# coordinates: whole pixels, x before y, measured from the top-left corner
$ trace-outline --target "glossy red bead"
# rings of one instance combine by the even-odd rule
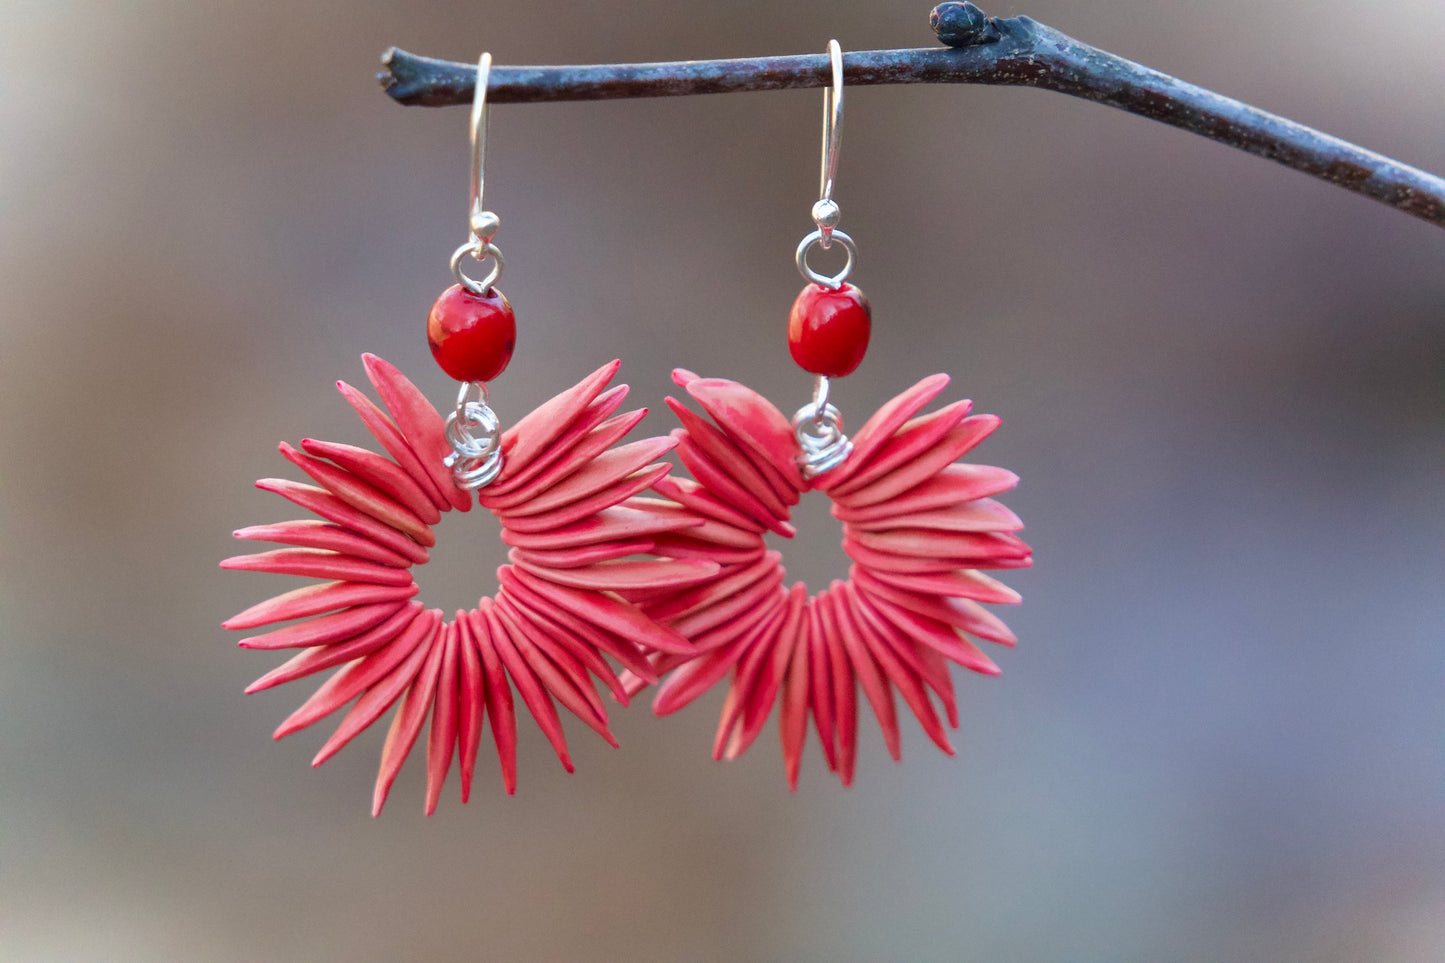
[[[515,346],[516,330],[513,308],[499,290],[492,288],[486,296],[478,296],[460,285],[452,285],[433,304],[427,323],[427,336],[435,360],[446,373],[456,380],[490,382],[508,366]]]
[[[793,303],[788,326],[788,343],[793,359],[809,373],[834,377],[846,376],[857,368],[866,353],[871,331],[871,308],[865,295],[855,286],[845,283],[836,290],[817,284],[808,284]]]

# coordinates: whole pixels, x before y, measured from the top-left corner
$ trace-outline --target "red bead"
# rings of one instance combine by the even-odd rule
[[[434,358],[445,372],[458,381],[489,382],[500,374],[509,363],[515,346],[516,330],[513,310],[507,299],[494,287],[484,296],[476,295],[460,285],[452,285],[433,304],[427,323],[427,335]]]
[[[865,295],[855,286],[845,283],[836,290],[817,284],[808,284],[793,303],[788,326],[788,342],[793,359],[809,373],[834,377],[846,376],[856,369],[866,353],[871,329],[871,309]]]

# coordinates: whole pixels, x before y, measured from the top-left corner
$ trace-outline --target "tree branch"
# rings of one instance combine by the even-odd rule
[[[1435,225],[1445,227],[1445,179],[1093,47],[1027,17],[990,19],[971,3],[948,2],[936,7],[929,18],[937,35],[950,47],[848,52],[844,56],[845,83],[852,86],[924,83],[965,83],[1038,87],[1090,100],[1169,124],[1276,162],[1376,200]],[[830,81],[826,54],[724,60],[553,67],[492,67],[487,99],[496,104],[668,96],[821,87]],[[440,106],[471,104],[475,79],[475,66],[420,57],[392,47],[382,57],[385,69],[378,77],[390,97],[405,105]]]

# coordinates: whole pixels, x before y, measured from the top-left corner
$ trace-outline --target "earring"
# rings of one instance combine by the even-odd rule
[[[839,207],[832,198],[842,125],[843,79],[841,50],[836,40],[829,42],[833,86],[825,91],[820,199],[812,207],[816,228],[797,246],[796,265],[809,282],[792,306],[787,337],[794,361],[816,377],[812,400],[790,420],[760,395],[739,383],[675,370],[674,380],[712,421],[671,397],[666,402],[680,420],[676,452],[693,479],[662,477],[652,487],[663,499],[653,510],[697,517],[701,525],[654,539],[654,552],[667,558],[716,562],[716,576],[643,599],[644,611],[690,638],[698,652],[652,655],[655,672],[671,673],[656,693],[656,713],[677,712],[731,672],[731,678],[713,749],[714,758],[736,758],[755,741],[779,697],[781,738],[788,784],[796,789],[808,716],[813,718],[828,768],[850,785],[855,769],[858,686],[873,709],[893,759],[900,758],[900,735],[892,691],[896,687],[928,736],[947,754],[953,753],[929,692],[940,701],[950,727],[959,726],[955,695],[946,660],[987,675],[999,670],[971,639],[1014,645],[1014,634],[979,603],[1017,603],[1018,595],[980,570],[1029,567],[1032,551],[1015,533],[1023,527],[1017,516],[991,497],[1015,487],[1018,476],[1000,468],[957,462],[999,426],[994,415],[970,415],[970,401],[957,401],[927,415],[918,414],[949,383],[946,374],[927,377],[882,407],[850,439],[830,398],[830,378],[851,374],[863,358],[871,332],[870,304],[848,280],[857,254],[853,239],[838,229]],[[853,562],[847,577],[811,597],[802,583],[787,588],[780,554],[765,547],[766,532],[791,538],[790,510],[805,492],[825,492],[843,529],[842,546]],[[819,275],[807,262],[811,248],[842,245],[847,261],[834,276]],[[627,680],[637,690],[645,676]]]
[[[357,700],[312,764],[323,762],[399,701],[384,747],[372,805],[375,816],[430,713],[425,812],[433,813],[456,749],[463,801],[468,800],[484,715],[489,718],[507,793],[515,792],[517,731],[511,691],[514,686],[569,773],[573,769],[554,699],[616,747],[593,675],[625,706],[629,693],[605,657],[612,656],[636,678],[657,681],[648,656],[686,656],[694,649],[676,630],[657,623],[618,594],[700,583],[720,571],[717,562],[648,557],[654,538],[695,525],[695,520],[625,504],[664,476],[671,466],[656,460],[676,444],[668,437],[615,445],[646,413],[645,408],[615,415],[629,389],[608,386],[620,363],[607,364],[504,430],[489,403],[487,384],[505,369],[513,352],[515,323],[511,306],[495,285],[505,264],[494,242],[500,220],[482,204],[490,54],[481,56],[471,121],[472,152],[470,237],[450,259],[457,282],[432,307],[426,330],[436,362],[462,385],[446,421],[410,380],[380,357],[363,355],[364,366],[386,409],[342,381],[337,386],[387,455],[365,448],[308,439],[280,451],[318,485],[268,478],[257,483],[320,517],[245,528],[234,535],[292,547],[224,560],[222,568],[288,574],[328,580],[269,599],[223,623],[227,629],[248,630],[292,620],[292,624],[240,641],[243,648],[303,650],[245,690],[259,691],[336,666],[342,667],[275,731],[278,740]],[[447,621],[440,609],[424,610],[410,569],[425,564],[442,512],[471,510],[474,498],[498,519],[510,552],[495,595]],[[461,268],[464,258],[494,262],[485,279],[473,281]]]

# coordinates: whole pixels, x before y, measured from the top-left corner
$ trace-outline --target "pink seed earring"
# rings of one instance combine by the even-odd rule
[[[554,699],[615,746],[594,675],[625,705],[629,696],[608,655],[636,679],[657,682],[651,659],[692,654],[693,646],[677,631],[654,621],[621,595],[701,583],[719,574],[720,564],[706,560],[647,557],[656,539],[697,524],[694,519],[627,504],[666,475],[670,466],[656,460],[677,443],[668,437],[616,445],[645,415],[645,408],[615,415],[628,392],[625,384],[607,388],[620,363],[605,365],[504,430],[488,402],[488,385],[509,363],[516,335],[512,307],[494,286],[505,264],[494,242],[500,220],[482,204],[490,54],[480,59],[471,123],[472,165],[470,236],[450,260],[457,282],[432,307],[426,330],[436,362],[461,384],[454,410],[444,419],[410,380],[380,357],[363,355],[365,369],[385,409],[342,381],[338,387],[383,451],[305,438],[299,450],[283,443],[281,453],[317,484],[267,478],[257,483],[319,517],[240,529],[235,537],[291,547],[224,560],[223,568],[287,574],[326,580],[264,601],[223,623],[236,631],[292,623],[242,640],[243,648],[302,650],[247,688],[252,693],[338,666],[342,667],[275,731],[278,739],[317,722],[355,700],[312,764],[322,763],[399,701],[384,746],[372,804],[376,815],[430,714],[425,810],[433,813],[454,755],[459,759],[462,800],[468,799],[485,715],[490,722],[506,792],[516,791],[516,727],[513,686],[570,773],[572,765]],[[475,500],[499,520],[511,563],[498,569],[499,591],[450,619],[418,601],[412,570],[427,562],[435,525],[446,511],[470,511]],[[465,258],[494,262],[488,276],[476,282],[461,270]]]
[[[790,420],[759,394],[736,382],[676,371],[673,379],[712,421],[671,397],[666,401],[682,423],[673,433],[679,458],[694,480],[669,476],[654,482],[653,511],[698,519],[700,525],[656,537],[653,551],[670,559],[714,562],[718,573],[691,585],[635,595],[645,612],[691,639],[697,653],[659,652],[650,657],[657,674],[669,673],[653,702],[657,714],[676,712],[731,673],[713,758],[738,757],[755,741],[777,701],[781,700],[781,738],[788,784],[796,789],[808,717],[812,716],[827,765],[848,786],[855,770],[859,686],[877,718],[891,756],[900,757],[900,733],[892,690],[901,694],[931,740],[948,755],[954,753],[929,693],[938,700],[950,727],[958,727],[956,699],[947,661],[987,675],[999,671],[972,639],[1012,645],[1015,636],[979,603],[1017,603],[1019,596],[981,570],[1028,567],[1032,551],[1015,533],[1023,527],[1017,516],[991,497],[1015,487],[1018,477],[1004,469],[958,462],[1000,424],[994,415],[971,415],[968,400],[918,414],[950,381],[943,373],[925,378],[881,408],[850,439],[830,398],[830,378],[848,375],[861,363],[870,337],[871,308],[860,290],[847,282],[857,254],[852,238],[837,229],[840,208],[832,198],[842,124],[843,84],[841,49],[831,40],[832,88],[825,90],[821,191],[812,213],[817,227],[799,244],[795,261],[808,282],[791,310],[787,337],[793,358],[816,378],[813,399]],[[764,545],[767,531],[791,538],[790,509],[809,490],[826,493],[843,531],[842,546],[853,562],[847,577],[811,596],[801,582],[786,589],[781,556]],[[811,248],[841,244],[847,261],[837,275],[821,276],[807,262]],[[633,676],[628,686],[638,690],[646,676]]]

